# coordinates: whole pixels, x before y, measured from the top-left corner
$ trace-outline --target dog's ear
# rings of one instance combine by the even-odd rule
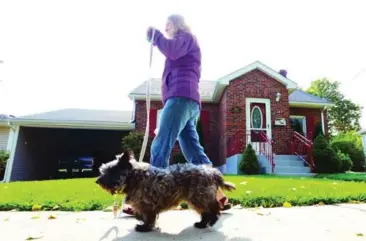
[[[118,156],[117,155],[118,162],[118,166],[124,169],[128,169],[133,167],[132,166],[130,162],[131,156],[130,152],[128,149],[124,151],[124,153]]]

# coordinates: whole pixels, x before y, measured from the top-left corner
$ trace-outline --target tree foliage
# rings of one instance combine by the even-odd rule
[[[346,99],[344,95],[339,91],[340,83],[337,81],[331,81],[326,78],[324,78],[313,81],[307,91],[309,93],[319,97],[324,98],[336,105],[328,110],[328,121],[329,129],[331,133],[339,132],[356,131],[360,130],[360,122],[361,114],[363,107],[353,102],[349,99]]]

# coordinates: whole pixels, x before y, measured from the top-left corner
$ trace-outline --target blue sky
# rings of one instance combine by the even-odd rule
[[[340,81],[342,91],[355,102],[366,106],[366,99],[363,88],[366,78],[366,33],[363,25],[366,21],[366,5],[361,1],[281,1],[229,1],[154,0],[114,1],[75,0],[51,1],[10,1],[0,0],[0,60],[4,61],[0,68],[0,112],[17,115],[21,115],[65,108],[76,108],[126,110],[132,109],[132,104],[127,96],[128,92],[148,78],[148,62],[149,46],[145,38],[146,28],[150,25],[163,29],[166,18],[170,13],[180,13],[184,15],[201,44],[203,57],[203,79],[213,80],[257,60],[277,70],[283,68],[288,70],[288,77],[295,81],[302,87],[308,87],[311,81],[323,77]],[[164,59],[159,52],[154,51],[153,77],[160,77]],[[366,128],[366,117],[361,122]]]

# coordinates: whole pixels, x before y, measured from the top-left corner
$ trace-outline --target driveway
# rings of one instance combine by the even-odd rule
[[[225,240],[240,241],[322,241],[326,240],[341,241],[366,240],[366,204],[341,204],[343,205],[261,209],[233,209],[223,214],[222,220],[216,227],[205,230],[196,230],[191,225],[200,218],[191,211],[171,211],[160,215],[159,222],[160,230],[148,233],[136,233],[133,229],[136,222],[133,218],[125,217],[114,220],[110,212],[12,212],[0,212],[0,241],[22,241],[33,236],[34,240],[61,241],[120,241],[141,240],[145,241],[154,240],[180,240],[221,241]],[[52,215],[53,219],[48,219]]]

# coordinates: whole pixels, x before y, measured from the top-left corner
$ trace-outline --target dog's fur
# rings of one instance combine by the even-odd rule
[[[209,226],[213,226],[219,218],[220,212],[220,208],[216,198],[217,189],[220,187],[225,190],[236,190],[233,183],[225,182],[220,172],[215,168],[190,164],[180,164],[172,165],[165,169],[155,168],[146,163],[140,163],[135,160],[131,151],[125,151],[124,153],[116,157],[116,160],[103,164],[100,169],[101,174],[97,179],[96,183],[113,195],[118,193],[126,195],[126,203],[132,205],[135,210],[137,219],[144,223],[135,227],[136,231],[144,232],[151,231],[155,226],[156,219],[159,213],[163,212],[178,206],[181,201],[185,201],[196,211],[201,215],[201,221],[194,224],[195,228],[205,228]]]

